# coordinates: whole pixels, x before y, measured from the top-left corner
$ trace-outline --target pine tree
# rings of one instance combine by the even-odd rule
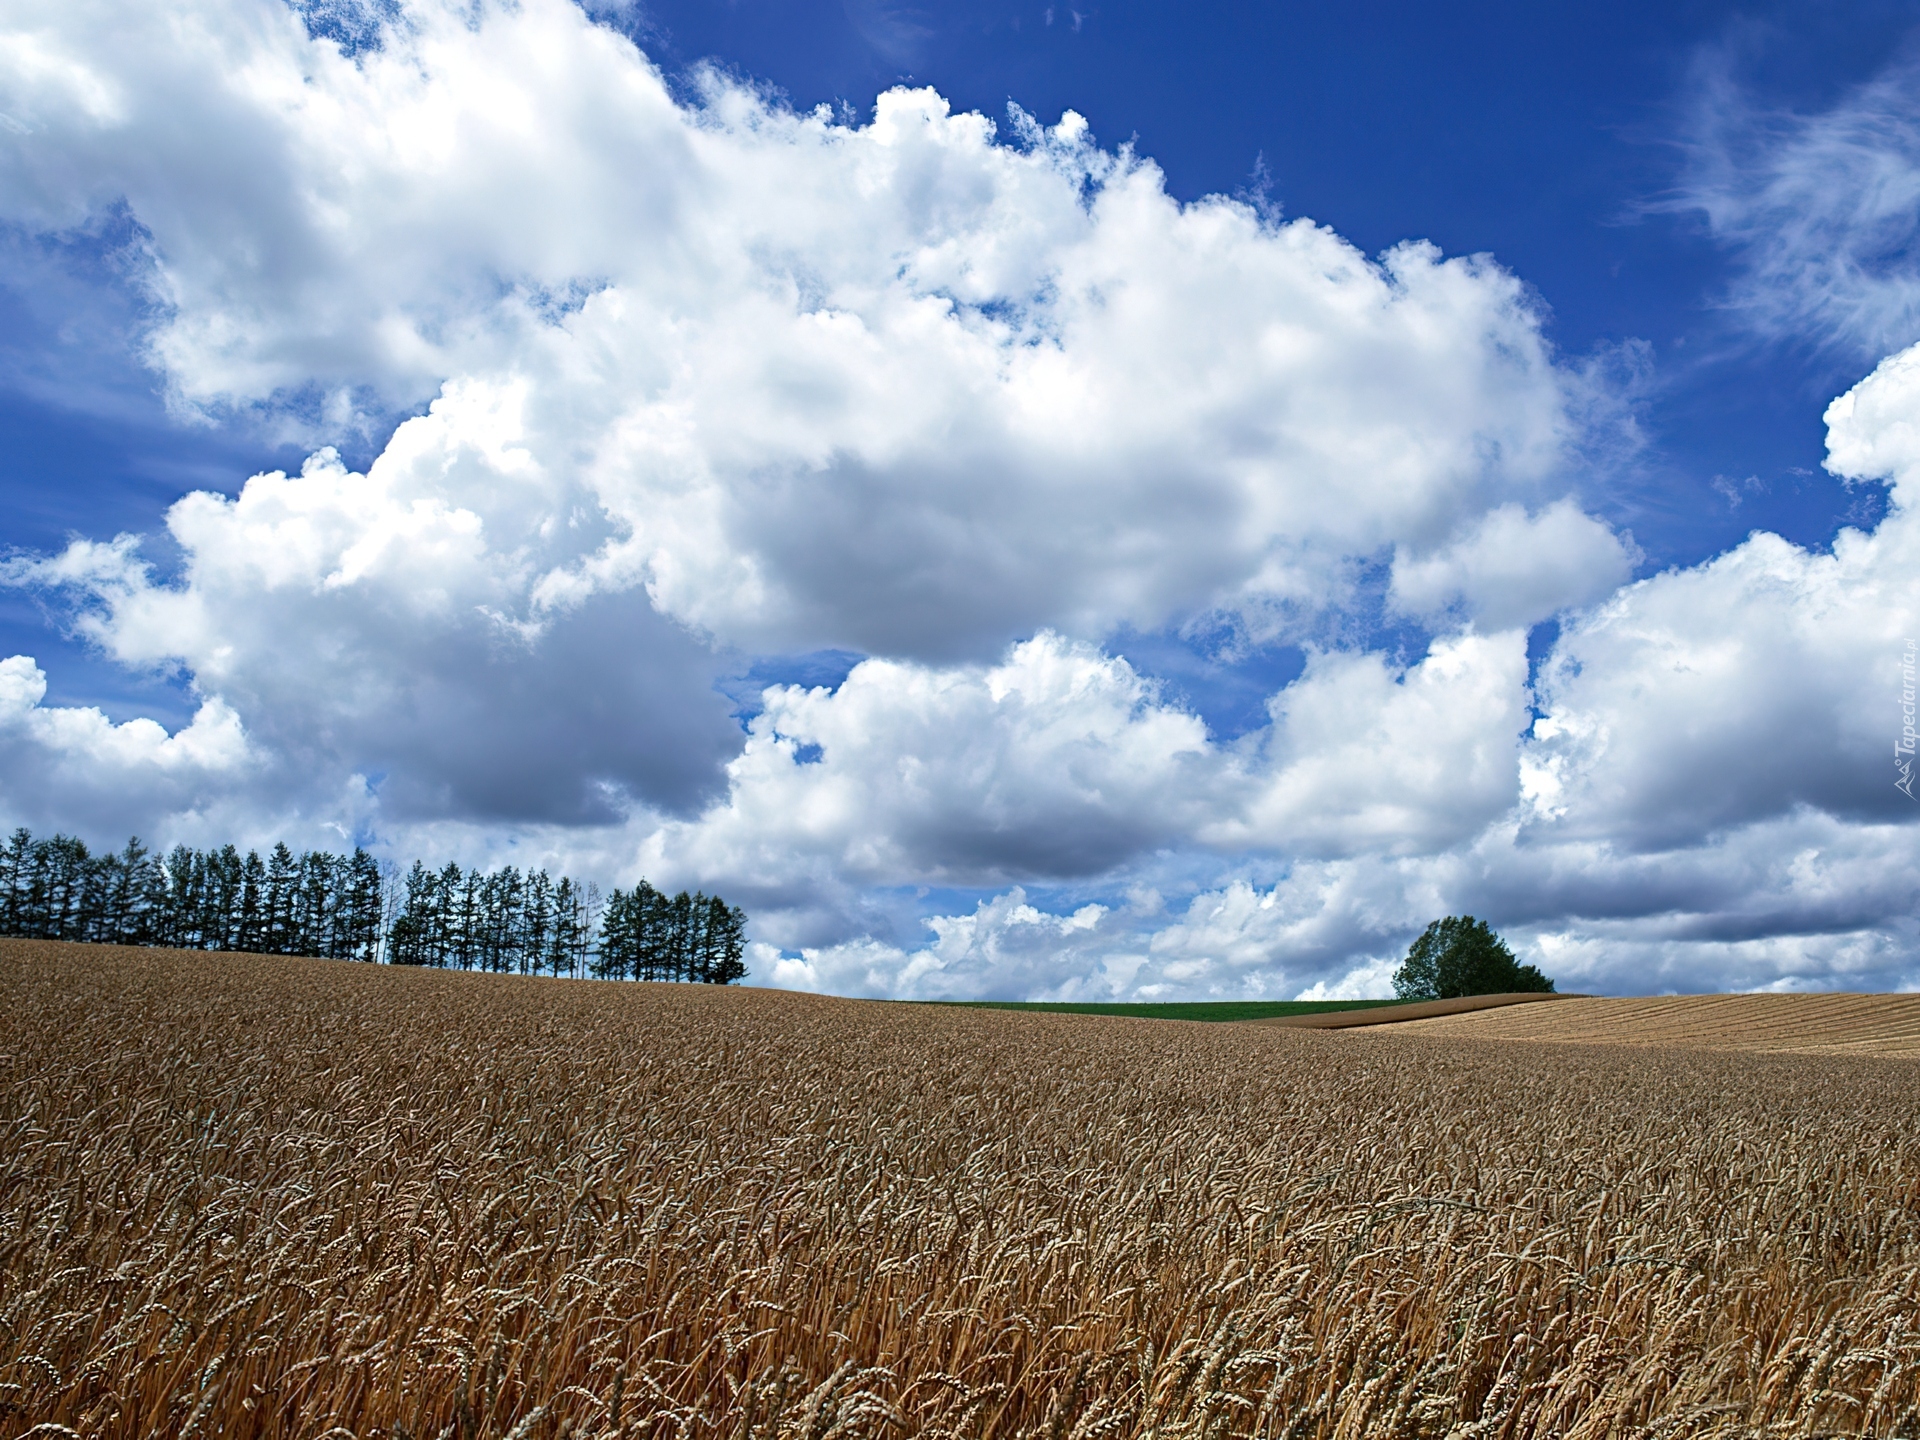
[[[379,865],[364,848],[357,846],[344,867],[344,899],[337,912],[343,916],[343,930],[339,956],[367,963],[378,959],[382,924],[382,878]]]
[[[257,851],[249,851],[242,865],[240,894],[234,948],[251,953],[266,950],[267,940],[264,912],[266,868]]]
[[[76,932],[82,911],[87,864],[90,858],[83,841],[57,834],[51,840],[39,842],[34,848],[33,879],[31,890],[40,913],[39,937],[58,940],[79,938]]]
[[[443,884],[447,907],[447,940],[449,964],[464,971],[474,968],[478,954],[481,927],[481,887],[483,876],[477,868],[462,873],[458,866],[450,863],[443,873]]]
[[[521,951],[522,973],[540,974],[547,963],[547,942],[552,920],[553,884],[545,869],[530,873],[527,879],[521,923]]]
[[[405,897],[398,914],[391,925],[388,944],[388,959],[391,964],[421,966],[435,963],[431,956],[431,943],[433,924],[433,894],[438,878],[416,859],[405,880]]]
[[[323,852],[307,851],[300,858],[293,898],[293,913],[290,926],[294,947],[291,953],[320,957],[327,953],[331,917],[330,913],[332,894],[331,856]]]
[[[262,948],[270,954],[295,954],[296,935],[294,921],[298,878],[298,865],[291,851],[283,841],[274,845],[267,861],[262,894]]]
[[[119,858],[115,899],[115,938],[118,944],[141,945],[150,943],[151,901],[153,887],[150,873],[154,867],[153,857],[137,837],[130,837]]]
[[[494,875],[488,921],[488,942],[487,969],[499,973],[509,973],[518,967],[519,934],[525,883],[516,867],[507,866]]]
[[[637,959],[637,932],[633,910],[633,895],[616,887],[608,896],[591,967],[591,973],[599,979],[629,979],[635,976]]]
[[[687,959],[685,978],[691,982],[706,983],[709,958],[706,930],[709,917],[709,897],[702,891],[696,891],[689,901],[686,921],[687,929],[685,944]]]
[[[63,938],[78,941],[96,941],[103,926],[107,892],[111,882],[103,864],[104,857],[93,855],[84,842],[75,837],[56,836],[55,841],[61,856],[59,863],[65,879],[65,909],[62,921]]]
[[[233,844],[228,843],[212,854],[209,861],[209,913],[206,928],[213,938],[209,949],[231,951],[237,949],[241,897],[244,890],[244,862]]]
[[[549,939],[549,962],[555,975],[576,975],[580,951],[586,937],[581,913],[582,905],[581,898],[571,878],[563,876],[555,887],[553,919]]]
[[[71,938],[97,943],[110,941],[116,928],[112,923],[111,906],[117,868],[117,857],[110,853],[88,854],[81,867],[79,900]]]
[[[641,978],[657,982],[671,981],[674,977],[675,955],[671,897],[643,881],[635,890],[641,896],[640,935]]]
[[[666,908],[666,927],[670,959],[666,978],[680,982],[691,979],[694,958],[691,951],[691,922],[692,900],[688,892],[682,890],[673,896]]]
[[[745,914],[741,909],[729,905],[717,895],[710,898],[704,936],[705,951],[704,978],[710,983],[729,984],[745,978],[749,972],[743,961]]]
[[[0,934],[22,935],[24,901],[33,842],[31,833],[25,826],[16,829],[6,846],[0,849]]]

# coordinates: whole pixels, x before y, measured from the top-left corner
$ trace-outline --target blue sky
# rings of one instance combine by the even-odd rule
[[[0,290],[0,655],[21,658],[3,817],[99,838],[365,840],[395,858],[537,858],[618,884],[643,873],[747,898],[764,981],[869,993],[1158,995],[1364,993],[1430,914],[1475,906],[1588,990],[1916,984],[1913,902],[1891,891],[1916,834],[1868,712],[1898,716],[1899,684],[1867,660],[1914,626],[1898,444],[1905,372],[1879,375],[1830,441],[1828,405],[1918,338],[1919,9],[1910,4],[1560,7],[771,4],[479,7],[203,0],[143,52],[129,6],[24,4],[0,28],[5,280]],[[1764,781],[1702,778],[1726,754]]]

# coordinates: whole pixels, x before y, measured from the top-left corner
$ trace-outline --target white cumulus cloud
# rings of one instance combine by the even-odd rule
[[[1605,836],[1629,848],[1670,846],[1805,807],[1864,822],[1910,819],[1910,802],[1891,788],[1890,761],[1900,656],[1920,617],[1920,453],[1914,445],[1914,417],[1920,414],[1920,359],[1911,350],[1891,359],[1829,409],[1831,467],[1847,478],[1891,477],[1888,512],[1874,531],[1842,530],[1827,553],[1809,551],[1763,531],[1710,562],[1637,581],[1566,626],[1540,680],[1542,718],[1535,726],[1528,783],[1547,831]]]
[[[1487,631],[1529,626],[1567,609],[1587,605],[1609,594],[1630,576],[1638,556],[1635,546],[1568,500],[1562,500],[1533,515],[1516,503],[1505,504],[1473,520],[1461,535],[1422,555],[1403,545],[1396,548],[1389,593],[1394,606],[1404,613],[1438,622],[1457,617],[1470,619]]]
[[[1401,543],[1429,547],[1489,503],[1550,503],[1565,493],[1566,390],[1521,284],[1494,264],[1411,242],[1373,261],[1309,220],[1274,225],[1227,199],[1177,204],[1151,162],[1098,148],[1072,113],[1048,130],[1016,114],[1009,136],[925,90],[888,92],[862,126],[785,110],[718,76],[686,107],[632,44],[562,0],[470,7],[416,0],[373,49],[348,58],[273,0],[203,0],[162,13],[87,0],[19,9],[0,48],[0,83],[23,128],[0,139],[0,203],[11,222],[50,234],[123,204],[143,230],[139,274],[162,308],[148,347],[182,403],[207,409],[273,403],[340,425],[367,394],[405,405],[440,395],[433,432],[402,431],[409,465],[513,462],[525,482],[484,495],[447,485],[501,544],[548,523],[568,527],[497,607],[524,624],[598,594],[643,591],[659,612],[716,640],[755,649],[832,646],[925,659],[984,658],[1045,626],[1093,638],[1122,623],[1153,629],[1209,608],[1255,617],[1266,632],[1338,603],[1354,561]]]
[[[1257,736],[1234,812],[1203,832],[1213,843],[1308,855],[1377,851],[1392,854],[1438,849],[1465,840],[1510,809],[1518,796],[1520,737],[1526,723],[1526,665],[1524,632],[1442,638],[1419,663],[1399,672],[1379,653],[1332,652],[1314,655],[1302,677],[1270,700],[1271,728]]]
[[[17,655],[0,660],[0,770],[6,774],[5,799],[18,818],[69,824],[92,822],[136,808],[151,814],[190,810],[240,791],[260,761],[235,710],[217,697],[201,703],[190,723],[171,733],[151,719],[137,718],[116,724],[95,706],[46,706],[47,677],[31,657]]]

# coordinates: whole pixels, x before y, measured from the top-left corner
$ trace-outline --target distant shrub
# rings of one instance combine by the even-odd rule
[[[1553,992],[1555,983],[1533,965],[1520,963],[1487,924],[1470,916],[1452,916],[1433,922],[1414,943],[1392,980],[1396,996],[1404,1000],[1431,1000],[1516,992]]]

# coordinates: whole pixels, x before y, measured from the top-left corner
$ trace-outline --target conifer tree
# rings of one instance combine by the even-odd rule
[[[266,877],[266,868],[257,851],[249,851],[242,866],[239,911],[233,948],[246,951],[257,951],[266,949],[264,906]]]
[[[145,846],[134,836],[111,864],[106,908],[107,915],[101,938],[114,943],[133,945],[148,944],[154,919],[157,863]]]
[[[708,916],[703,937],[705,953],[702,976],[708,983],[729,984],[745,978],[748,972],[743,960],[745,913],[737,907],[730,906],[717,895],[708,899]]]
[[[16,829],[5,847],[0,849],[0,931],[10,935],[23,934],[22,928],[27,868],[31,857],[32,840],[30,831],[25,826]]]
[[[636,974],[638,932],[632,894],[615,887],[608,896],[592,963],[592,973],[599,979],[630,979]]]
[[[553,884],[546,871],[542,869],[529,874],[526,885],[521,934],[521,951],[522,973],[541,974],[547,962],[547,941],[552,921],[553,899]]]
[[[638,980],[656,982],[671,978],[672,949],[668,926],[668,900],[657,890],[643,879],[637,882],[631,894],[632,921],[634,932],[633,976]]]
[[[390,931],[388,953],[389,963],[418,966],[434,964],[433,949],[433,930],[434,892],[437,887],[437,877],[416,859],[406,878],[404,899]]]
[[[377,960],[380,945],[382,886],[379,865],[364,848],[357,846],[344,868],[345,903],[340,909],[345,918],[338,957],[367,962]]]
[[[295,922],[295,895],[298,879],[298,865],[291,851],[283,841],[274,845],[266,863],[262,903],[262,947],[269,953],[285,954],[294,953],[296,935]]]
[[[581,899],[571,878],[563,876],[554,889],[554,912],[549,934],[549,964],[554,975],[575,975],[580,950],[585,937],[580,913]]]

